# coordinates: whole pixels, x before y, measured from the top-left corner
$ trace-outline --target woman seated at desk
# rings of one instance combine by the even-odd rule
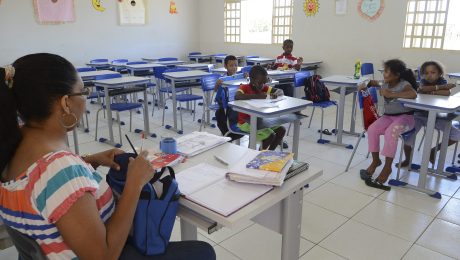
[[[1,124],[0,129],[0,168],[1,174],[0,197],[0,216],[9,227],[36,241],[48,259],[154,259],[215,259],[215,253],[210,245],[200,241],[171,242],[163,255],[143,256],[126,242],[142,187],[153,177],[153,169],[144,152],[130,163],[125,188],[115,208],[112,192],[103,175],[94,170],[97,166],[119,167],[114,161],[114,156],[123,152],[115,149],[84,157],[72,153],[66,143],[66,134],[76,126],[85,111],[86,96],[88,93],[72,64],[60,56],[45,53],[28,55],[16,60],[13,64],[0,69],[0,102],[2,106],[0,117]],[[24,123],[20,130],[18,123],[18,114]]]

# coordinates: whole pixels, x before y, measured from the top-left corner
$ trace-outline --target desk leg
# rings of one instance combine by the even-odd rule
[[[294,127],[293,142],[293,146],[292,151],[294,154],[294,159],[297,160],[298,156],[298,147],[300,131],[300,120],[298,119],[294,121]]]
[[[446,125],[443,131],[443,136],[441,146],[439,153],[439,156],[437,165],[436,174],[441,175],[445,177],[447,177],[447,175],[451,175],[449,173],[445,173],[444,170],[445,162],[447,151],[451,127],[451,121],[447,122],[446,121]]]
[[[174,79],[171,79],[171,85],[172,95],[173,117],[173,121],[174,129],[177,130],[177,105],[176,96],[175,83]]]
[[[340,91],[339,109],[338,116],[338,120],[337,139],[337,144],[341,145],[342,143],[343,126],[344,118],[344,114],[345,96],[346,88],[341,86]]]
[[[299,259],[300,237],[301,228],[302,208],[302,202],[303,194],[302,190],[299,190],[282,200],[282,254],[281,259],[287,259],[285,260],[295,259]]]
[[[252,149],[256,149],[256,145],[257,139],[256,140],[257,134],[257,116],[251,115],[250,118],[250,124],[251,126],[249,140],[249,148]]]
[[[197,227],[192,224],[181,218],[180,220],[181,230],[181,239],[182,241],[191,240],[197,240]]]
[[[429,113],[427,123],[425,138],[423,151],[422,158],[421,168],[420,170],[418,184],[418,188],[425,189],[426,187],[426,181],[428,169],[429,158],[431,150],[432,140],[433,136],[436,117],[436,111],[430,110]]]
[[[351,134],[355,134],[355,128],[356,110],[356,103],[357,91],[353,92],[352,113],[351,116],[350,132]]]
[[[147,85],[144,87],[146,87],[143,93],[144,93],[144,132],[146,135],[150,135],[149,122],[148,102],[147,97]],[[153,107],[152,109],[154,109]]]
[[[114,143],[113,130],[113,124],[111,106],[109,94],[108,87],[104,87],[105,95],[105,103],[107,115],[108,124],[109,134],[110,143],[113,145],[115,142]],[[119,121],[118,123],[120,123]]]

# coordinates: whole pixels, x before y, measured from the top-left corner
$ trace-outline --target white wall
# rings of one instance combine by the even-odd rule
[[[460,72],[460,51],[444,51],[404,49],[402,47],[406,6],[407,0],[385,0],[385,9],[379,19],[373,22],[369,22],[357,14],[357,6],[358,0],[348,0],[348,8],[347,15],[341,16],[335,15],[335,0],[320,0],[320,6],[319,13],[314,17],[308,17],[303,13],[303,0],[295,0],[293,19],[294,56],[303,56],[305,60],[324,60],[320,73],[324,75],[337,74],[352,74],[354,70],[354,64],[357,58],[364,62],[373,62],[378,69],[384,60],[392,58],[401,58],[410,66],[419,66],[423,61],[433,59],[443,62],[449,72]],[[228,44],[223,42],[224,37],[223,26],[223,11],[224,7],[223,0],[200,0],[200,51],[205,52],[225,52],[240,55],[258,55],[272,57],[280,54],[282,50],[281,45],[241,44]],[[271,4],[273,0],[266,0]]]
[[[11,63],[17,58],[26,54],[40,52],[49,52],[62,55],[78,66],[94,58],[106,58],[113,59],[118,58],[139,59],[145,56],[171,56],[184,58],[189,51],[197,50],[199,46],[198,39],[198,20],[197,16],[198,8],[198,0],[175,0],[179,14],[169,15],[169,1],[148,0],[148,23],[144,26],[119,26],[118,17],[118,8],[115,0],[103,0],[103,5],[107,8],[105,12],[99,12],[93,9],[90,0],[74,0],[75,6],[76,22],[57,25],[41,25],[36,22],[32,0],[2,0],[0,6],[0,65]]]

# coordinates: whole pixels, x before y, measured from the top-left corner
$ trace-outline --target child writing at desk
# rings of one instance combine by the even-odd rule
[[[373,123],[369,127],[367,131],[368,135],[368,144],[369,150],[372,154],[372,162],[368,168],[360,171],[361,178],[365,181],[367,185],[389,191],[389,187],[384,185],[391,173],[393,160],[396,152],[399,135],[413,128],[415,123],[412,109],[404,107],[396,98],[416,99],[417,94],[415,90],[417,86],[416,80],[413,72],[406,67],[405,63],[397,59],[389,60],[384,63],[384,83],[381,87],[380,94],[384,99],[384,115],[379,118]],[[372,178],[376,168],[382,164],[379,156],[380,144],[380,135],[384,135],[384,146],[381,154],[385,157],[385,164],[379,176],[374,181]],[[378,86],[377,82],[373,80],[368,85]],[[361,84],[360,89],[367,88]]]
[[[249,74],[250,80],[249,84],[241,85],[235,95],[235,100],[264,99],[266,99],[268,94],[275,98],[279,96],[283,95],[283,91],[279,89],[273,88],[266,85],[267,81],[267,71],[261,66],[257,65],[252,68]],[[267,149],[274,150],[282,141],[285,134],[286,130],[283,126],[276,126],[274,127],[261,129],[257,131],[257,141],[262,141],[262,150]],[[249,115],[242,113],[238,113],[238,126],[242,132],[250,133],[251,127],[249,123],[250,119]]]
[[[424,94],[446,96],[450,96],[450,89],[454,88],[456,84],[448,84],[446,80],[443,76],[444,72],[444,68],[439,62],[433,61],[426,61],[420,68],[420,72],[422,76],[418,93]],[[421,128],[427,124],[427,113],[420,111],[415,111],[415,132],[408,141],[404,147],[405,159],[401,164],[401,167],[405,167],[409,166],[410,158],[415,141],[415,137]],[[460,140],[460,136],[459,121],[452,121],[447,118],[438,118],[435,123],[435,129],[442,131],[445,129],[446,124],[453,124],[449,134],[449,140],[448,144],[449,146],[456,143]],[[430,156],[430,161],[434,166],[435,160],[435,149],[440,150],[440,144],[436,147],[432,148]]]
[[[294,56],[292,54],[294,44],[291,39],[286,39],[283,43],[283,51],[284,51],[281,55],[277,56],[276,60],[274,64],[267,67],[270,69],[281,69],[286,70],[291,69],[300,70],[303,59],[302,57],[297,58]],[[277,88],[281,88],[286,96],[293,96],[293,85],[290,83],[283,83],[280,81],[281,84],[277,85]]]

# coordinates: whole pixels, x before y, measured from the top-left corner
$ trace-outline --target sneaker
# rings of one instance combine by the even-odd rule
[[[285,141],[283,141],[282,145],[283,149],[285,149],[289,148],[288,143]]]

